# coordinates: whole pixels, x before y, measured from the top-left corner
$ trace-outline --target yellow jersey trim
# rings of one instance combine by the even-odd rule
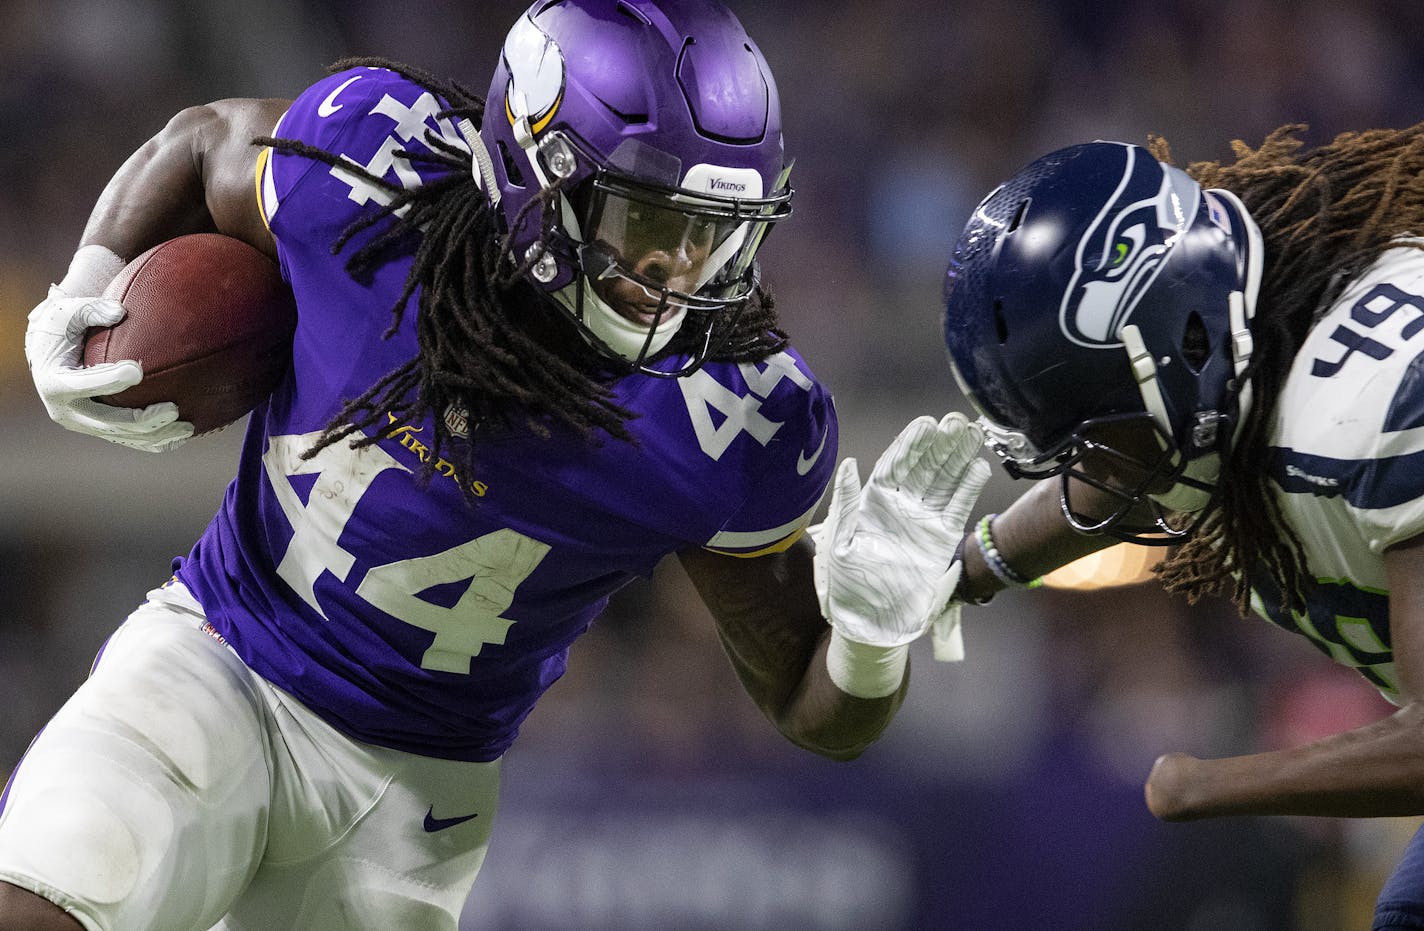
[[[254,179],[256,200],[259,207],[259,212],[267,229],[271,232],[267,206],[264,202],[263,195],[265,172],[273,150],[269,147],[264,147],[259,152],[256,163]]]
[[[800,539],[805,533],[805,528],[801,528],[788,536],[766,547],[750,552],[730,552],[710,547],[704,547],[712,552],[738,558],[753,558],[786,551]]]

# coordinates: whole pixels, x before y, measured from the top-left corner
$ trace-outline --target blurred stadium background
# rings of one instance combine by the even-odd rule
[[[507,796],[488,862],[467,908],[466,929],[507,929],[1135,929],[1366,929],[1373,896],[1418,819],[1347,822],[1309,818],[1159,825],[1145,812],[1140,786],[1154,757],[1170,748],[1217,756],[1299,743],[1386,713],[1370,689],[1299,641],[1215,603],[1189,608],[1147,583],[1094,591],[1009,593],[967,619],[968,662],[941,666],[917,652],[912,695],[887,737],[856,763],[831,765],[782,743],[737,688],[708,620],[674,565],[626,592],[574,653],[570,672],[536,711],[507,762]],[[732,0],[778,76],[797,191],[796,214],[768,242],[763,265],[797,344],[838,396],[845,454],[868,465],[908,418],[964,406],[948,374],[938,333],[938,292],[948,249],[979,195],[1043,150],[1094,138],[1167,137],[1179,162],[1228,157],[1232,138],[1254,144],[1279,123],[1307,122],[1314,142],[1348,129],[1405,125],[1424,118],[1424,7],[1415,0],[944,0]],[[434,0],[417,6],[358,0],[9,0],[0,4],[0,420],[6,438],[0,451],[0,777],[85,672],[95,648],[201,531],[227,483],[240,436],[236,428],[155,458],[71,436],[47,421],[24,372],[24,315],[64,269],[96,194],[124,157],[183,106],[223,96],[291,96],[342,54],[388,54],[484,88],[504,32],[525,3]],[[1019,489],[996,474],[982,509],[1004,507]]]

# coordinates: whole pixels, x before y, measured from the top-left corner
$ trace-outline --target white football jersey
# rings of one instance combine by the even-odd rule
[[[1305,635],[1336,661],[1359,669],[1388,699],[1398,700],[1388,621],[1388,589],[1382,553],[1392,545],[1424,533],[1424,251],[1400,247],[1390,250],[1346,288],[1329,312],[1314,326],[1296,357],[1281,396],[1272,435],[1272,474],[1280,488],[1284,514],[1303,544],[1310,577],[1305,614],[1283,612],[1278,593],[1270,583],[1253,577],[1255,609],[1278,625]]]

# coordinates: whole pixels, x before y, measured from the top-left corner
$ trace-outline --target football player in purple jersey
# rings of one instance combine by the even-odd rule
[[[1235,162],[1172,167],[1167,146],[1097,142],[1053,151],[1013,176],[981,202],[955,248],[948,271],[944,328],[955,374],[1011,475],[1043,480],[1002,514],[982,517],[967,540],[959,600],[977,603],[1120,539],[1171,546],[1158,571],[1167,589],[1193,599],[1221,592],[1358,671],[1400,710],[1384,720],[1303,747],[1216,760],[1167,753],[1153,767],[1144,788],[1149,809],[1163,820],[1274,814],[1356,817],[1424,815],[1424,413],[1424,130],[1345,133],[1326,145],[1305,147],[1299,126],[1282,127],[1254,151],[1237,142]],[[1417,835],[1378,899],[1374,929],[1424,929],[1424,838]]]
[[[956,544],[986,474],[980,429],[960,416],[912,421],[862,484],[853,459],[836,466],[837,424],[830,395],[782,334],[754,262],[760,245],[791,204],[776,88],[764,57],[730,12],[712,0],[540,0],[510,29],[487,96],[383,59],[345,62],[293,100],[225,100],[183,111],[120,168],[99,199],[68,272],[31,315],[25,346],[39,395],[57,423],[145,451],[169,451],[192,434],[171,403],[127,411],[94,401],[142,378],[137,362],[78,367],[84,330],[117,322],[124,308],[99,296],[130,258],[178,234],[212,230],[250,242],[278,262],[299,306],[291,366],[272,396],[251,414],[236,476],[208,530],[106,644],[91,676],[37,738],[0,798],[0,929],[452,929],[486,851],[498,798],[499,761],[539,696],[563,674],[569,648],[619,588],[675,553],[705,602],[745,689],[788,740],[832,759],[855,758],[883,731],[904,697],[907,645],[933,626],[952,646]],[[835,487],[816,560],[805,532],[834,469]]]

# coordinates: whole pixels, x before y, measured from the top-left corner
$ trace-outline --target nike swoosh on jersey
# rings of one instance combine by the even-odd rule
[[[819,445],[809,457],[803,452],[798,454],[796,469],[798,475],[806,475],[818,460],[824,450],[829,430],[827,426],[823,431]]]
[[[332,116],[345,105],[335,103],[335,99],[341,92],[355,81],[360,79],[363,75],[357,75],[350,78],[337,87],[320,103],[317,109],[318,115],[323,118]]]
[[[442,831],[478,817],[478,813],[448,818],[437,818],[433,816],[433,804],[425,816],[423,824],[425,832],[430,833]]]

